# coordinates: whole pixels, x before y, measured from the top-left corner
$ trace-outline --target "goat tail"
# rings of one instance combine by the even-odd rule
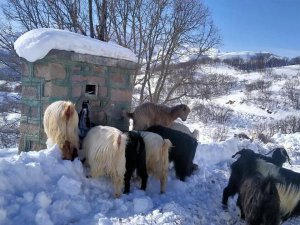
[[[162,147],[161,152],[161,157],[163,165],[168,165],[169,163],[169,158],[168,160],[169,154],[169,150],[172,146],[172,144],[170,140],[169,139],[165,139],[164,138]]]
[[[66,119],[66,121],[67,121],[72,117],[76,110],[75,111],[75,106],[74,104],[70,102],[66,102],[63,110],[63,115]]]
[[[127,144],[127,135],[125,134],[120,134],[118,135],[117,135],[114,141],[114,145],[116,148],[117,149],[121,151],[124,151],[125,153],[125,149]]]

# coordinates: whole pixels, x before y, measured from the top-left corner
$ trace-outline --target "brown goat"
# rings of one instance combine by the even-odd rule
[[[170,127],[173,121],[177,119],[178,117],[182,119],[184,121],[186,120],[189,113],[190,113],[190,109],[187,105],[183,104],[178,105],[171,107],[170,107],[149,102],[146,102],[137,107],[133,113],[131,113],[127,112],[127,116],[132,119],[133,119],[133,129],[138,130],[144,130],[154,125],[161,125],[166,127]]]

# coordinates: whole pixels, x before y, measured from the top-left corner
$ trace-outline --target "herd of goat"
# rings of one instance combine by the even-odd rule
[[[171,107],[150,103],[144,103],[136,108],[134,112],[125,114],[133,120],[133,130],[122,131],[116,128],[108,126],[95,126],[89,129],[83,135],[79,135],[78,124],[82,123],[83,113],[78,115],[74,103],[67,101],[57,101],[48,106],[44,114],[44,129],[47,136],[47,147],[57,144],[61,150],[63,159],[72,160],[78,156],[78,149],[82,149],[81,159],[89,169],[89,176],[93,177],[108,176],[111,180],[114,187],[114,196],[119,198],[124,187],[124,193],[130,193],[130,181],[134,171],[141,179],[141,189],[146,190],[148,175],[152,175],[160,181],[160,192],[165,193],[169,167],[169,162],[173,162],[177,179],[183,180],[199,168],[193,161],[197,147],[198,130],[191,132],[185,125],[173,122],[178,118],[185,121],[191,109],[186,105],[182,104]],[[223,207],[227,208],[228,199],[238,193],[237,205],[240,209],[242,218],[250,225],[277,225],[291,217],[300,214],[300,174],[281,167],[286,161],[291,162],[285,148],[275,148],[271,158],[248,149],[243,149],[235,154],[232,158],[239,157],[231,166],[231,174],[227,187],[224,188],[222,201]],[[85,122],[89,120],[87,112],[84,116]]]

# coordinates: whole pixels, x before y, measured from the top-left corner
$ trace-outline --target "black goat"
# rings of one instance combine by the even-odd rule
[[[197,165],[193,164],[193,161],[198,143],[196,139],[182,132],[165,127],[157,125],[151,127],[146,130],[147,131],[159,134],[162,138],[171,140],[172,146],[169,153],[169,162],[173,161],[175,169],[176,175],[180,180],[185,181],[186,176],[190,176],[195,168],[197,168]]]
[[[239,191],[239,195],[237,203],[241,210],[241,217],[245,218],[247,225],[279,225],[280,221],[280,201],[278,193],[273,179],[269,177],[265,179],[260,173],[253,173],[246,178],[242,183]]]
[[[257,157],[255,153],[251,151],[247,150],[240,153],[241,157],[234,163],[232,165],[232,173],[228,185],[224,190],[223,195],[223,204],[227,203],[228,197],[235,194],[234,190],[240,190],[241,183],[240,181],[248,174],[252,171],[254,173],[256,172],[262,174],[263,177],[269,177],[273,178],[280,198],[280,216],[283,221],[290,217],[300,215],[300,174],[290,170],[283,168],[279,167],[272,163],[267,162],[263,159]]]
[[[269,157],[263,156],[261,158],[268,162],[270,162],[280,167],[287,161],[291,164],[290,159],[287,152],[284,148],[275,148],[267,154],[267,155],[273,152],[271,159]]]
[[[240,155],[240,158],[235,162],[231,165],[231,176],[230,176],[228,184],[226,188],[224,188],[223,193],[222,203],[225,208],[227,205],[228,199],[230,196],[234,196],[239,191],[242,180],[244,179],[246,175],[248,175],[249,171],[255,171],[255,168],[256,169],[254,165],[249,165],[248,161],[251,159],[252,161],[256,159],[262,159],[267,162],[271,163],[280,167],[282,166],[282,164],[288,160],[290,163],[290,160],[286,151],[282,148],[277,148],[273,150],[272,149],[273,153],[272,157],[268,157],[264,155],[255,153],[255,152],[249,149],[243,149],[232,156],[233,158],[238,155]]]
[[[146,156],[145,145],[143,139],[139,133],[134,131],[129,131],[127,132],[128,140],[125,151],[126,163],[126,170],[124,179],[125,183],[125,188],[124,193],[129,193],[130,189],[130,181],[134,171],[137,170],[137,173],[139,177],[141,177],[142,181],[141,185],[141,189],[144,190],[146,189],[148,176],[146,166]]]
[[[290,217],[300,215],[300,173],[295,172],[284,168],[281,168],[275,165],[260,159],[256,159],[255,161],[249,161],[249,163],[255,164],[256,171],[260,173],[265,177],[270,176],[275,179],[276,188],[277,188],[280,199],[281,217],[283,221],[288,219]]]

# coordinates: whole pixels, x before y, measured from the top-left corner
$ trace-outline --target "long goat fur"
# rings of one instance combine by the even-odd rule
[[[125,150],[127,142],[127,135],[122,133],[121,131],[113,127],[105,126],[97,126],[92,128],[84,139],[83,144],[83,149],[87,164],[90,166],[91,176],[94,177],[107,176],[111,178],[114,188],[114,194],[116,198],[120,197],[124,183],[124,176],[126,169],[125,164],[126,166]]]
[[[290,170],[283,168],[281,168],[271,163],[269,163],[261,159],[256,159],[256,170],[262,174],[265,177],[269,176],[276,179],[276,186],[280,199],[280,210],[283,220],[285,220],[291,216],[300,214],[300,209],[299,211],[300,203],[300,174]]]
[[[72,102],[68,101],[56,101],[49,105],[46,109],[44,113],[43,123],[44,129],[48,139],[47,142],[47,148],[51,147],[55,144],[57,144],[61,150],[64,158],[69,159],[73,159],[73,151],[77,151],[79,148],[78,125],[78,115],[76,111],[75,106]],[[63,150],[65,149],[69,149],[65,147],[68,145],[71,151]]]
[[[226,188],[224,188],[222,202],[225,208],[227,205],[228,197],[235,195],[238,191],[240,187],[242,179],[243,179],[245,175],[256,170],[256,165],[255,163],[251,164],[249,164],[249,160],[250,161],[254,162],[255,159],[261,159],[267,162],[269,162],[277,166],[279,166],[278,168],[282,166],[284,162],[289,161],[289,157],[286,151],[281,151],[283,150],[279,148],[275,148],[272,157],[268,157],[264,155],[256,153],[253,151],[249,149],[243,149],[232,156],[233,158],[238,155],[240,155],[240,158],[231,165],[231,176],[230,176],[228,184]],[[264,171],[265,175],[268,171]]]
[[[231,165],[232,172],[229,180],[228,185],[223,192],[223,198],[222,202],[226,205],[229,196],[233,196],[240,187],[241,183],[241,179],[251,172],[255,173],[256,172],[262,174],[263,177],[270,177],[273,179],[280,198],[280,216],[283,221],[293,216],[300,215],[300,173],[295,172],[278,166],[271,162],[267,162],[265,157],[261,157],[257,154],[250,150],[245,149],[237,153],[241,155],[239,159]]]
[[[170,127],[172,122],[179,117],[180,118],[184,121],[186,120],[189,113],[190,113],[190,109],[187,105],[183,104],[178,105],[171,107],[166,106],[149,102],[146,102],[137,107],[133,113],[131,113],[127,112],[127,116],[132,119],[133,119],[133,129],[138,130],[144,130],[154,125],[160,125],[168,127]]]
[[[140,133],[143,138],[145,143],[146,153],[146,162],[147,170],[148,174],[152,174],[155,178],[160,180],[160,192],[163,193],[166,191],[166,186],[168,174],[169,158],[169,149],[171,148],[172,144],[169,139],[164,139],[160,136],[157,134],[151,132],[141,131]]]
[[[240,188],[237,203],[241,210],[241,218],[245,217],[246,223],[249,225],[280,225],[280,201],[278,193],[273,179],[269,177],[265,178],[259,173],[255,173],[248,175],[248,177],[244,179]]]

